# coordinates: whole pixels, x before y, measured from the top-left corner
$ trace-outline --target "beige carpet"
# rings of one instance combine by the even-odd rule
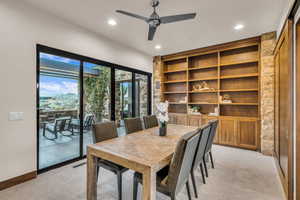
[[[196,171],[198,187],[199,199],[208,200],[283,200],[283,192],[279,182],[279,178],[276,173],[273,158],[264,156],[256,152],[214,145],[213,150],[216,169],[209,169],[209,177],[206,185],[202,184],[199,170]],[[86,177],[86,165],[77,168],[73,168],[74,165],[82,162],[78,162],[40,175],[36,179],[0,192],[0,200],[82,200],[86,199],[85,187]],[[110,200],[117,199],[117,183],[115,175],[105,170],[101,170],[101,174],[98,186],[98,199]],[[132,200],[132,172],[130,171],[123,174],[123,200]],[[178,200],[187,200],[185,187],[177,197]],[[169,198],[161,194],[157,193],[157,200],[164,200]],[[139,193],[139,199],[142,198]]]

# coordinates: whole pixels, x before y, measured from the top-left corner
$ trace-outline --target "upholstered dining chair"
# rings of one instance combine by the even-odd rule
[[[199,133],[198,129],[197,131],[191,132],[182,137],[178,143],[170,165],[164,168],[157,173],[157,181],[156,179],[157,186],[157,190],[162,193],[168,196],[173,200],[175,200],[177,195],[181,190],[184,185],[186,185],[187,192],[188,194],[189,200],[191,200],[191,196],[189,182],[189,176],[193,161],[200,134]],[[137,200],[138,187],[138,183],[142,183],[142,174],[135,171],[134,178],[133,200]]]
[[[209,156],[211,163],[213,169],[214,167],[214,163],[212,153],[212,146],[216,133],[218,125],[218,120],[211,120],[209,123],[211,124],[211,128],[207,144],[205,149],[205,153],[204,157],[205,157],[209,155]]]
[[[101,123],[98,123],[93,125],[93,139],[94,143],[96,143],[111,139],[118,137],[117,130],[115,122],[105,122]],[[110,171],[117,175],[118,187],[118,194],[119,200],[122,200],[122,175],[125,171],[129,170],[128,169],[114,163],[102,159],[98,159],[97,164],[97,178],[98,180],[100,166],[101,167]]]
[[[158,126],[158,121],[156,115],[152,115],[150,116],[144,116],[143,119],[145,127],[145,129],[156,127]]]
[[[129,133],[137,132],[143,130],[142,122],[140,118],[127,118],[129,119],[124,119],[125,128],[126,132],[126,134],[131,134]]]
[[[210,133],[211,128],[211,124],[209,123],[201,127],[200,133],[200,137],[199,141],[197,145],[196,151],[192,165],[191,171],[192,183],[193,185],[196,198],[198,198],[198,194],[197,190],[195,177],[194,172],[194,171],[199,165],[201,172],[204,185],[205,183],[205,178],[203,170],[203,163],[205,166],[205,158],[204,160],[205,151]]]

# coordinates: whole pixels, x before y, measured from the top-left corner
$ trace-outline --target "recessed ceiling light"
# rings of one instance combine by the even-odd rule
[[[240,30],[244,28],[244,25],[240,24],[238,24],[233,28],[236,30]]]
[[[117,25],[117,22],[113,19],[109,19],[107,23],[109,24],[107,25],[113,26]]]
[[[161,49],[161,45],[156,45],[155,48],[156,49],[158,50]]]

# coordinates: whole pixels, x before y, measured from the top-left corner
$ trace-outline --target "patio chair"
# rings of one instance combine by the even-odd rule
[[[67,118],[59,118],[55,119],[54,123],[49,123],[44,126],[43,136],[48,139],[50,140],[54,140],[58,138],[58,133],[63,134],[61,135],[68,136],[73,135],[72,129],[70,129],[70,126],[72,119],[71,117]],[[54,138],[50,138],[46,136],[46,131],[50,132],[50,133],[54,134]],[[72,133],[69,135],[67,135],[63,133],[65,131],[69,131]]]
[[[89,131],[91,130],[93,125],[95,121],[94,120],[94,116],[93,114],[89,114],[85,116],[83,123],[83,131],[84,133]],[[71,122],[71,126],[74,134],[75,131],[73,130],[75,129],[79,130],[75,133],[79,133],[80,127],[80,119],[73,119]]]
[[[178,143],[170,165],[164,168],[157,173],[157,177],[156,181],[157,185],[156,190],[168,196],[173,200],[175,200],[177,195],[182,189],[185,184],[187,191],[189,200],[191,200],[191,196],[189,182],[189,176],[195,154],[196,148],[199,141],[200,134],[198,130],[185,135],[184,135]],[[135,172],[134,177],[133,200],[137,200],[138,187],[138,183],[142,184],[143,180],[142,174]]]

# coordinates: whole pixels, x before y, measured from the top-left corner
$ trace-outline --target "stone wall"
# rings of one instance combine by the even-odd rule
[[[157,56],[158,57],[154,57],[153,62],[153,114],[156,114],[157,112],[156,106],[161,100],[161,93],[160,91],[162,86],[161,81],[161,76],[162,68],[161,57]]]
[[[266,155],[272,155],[274,150],[274,103],[275,72],[274,57],[273,53],[276,43],[276,32],[268,33],[262,35],[261,40],[261,152]]]

